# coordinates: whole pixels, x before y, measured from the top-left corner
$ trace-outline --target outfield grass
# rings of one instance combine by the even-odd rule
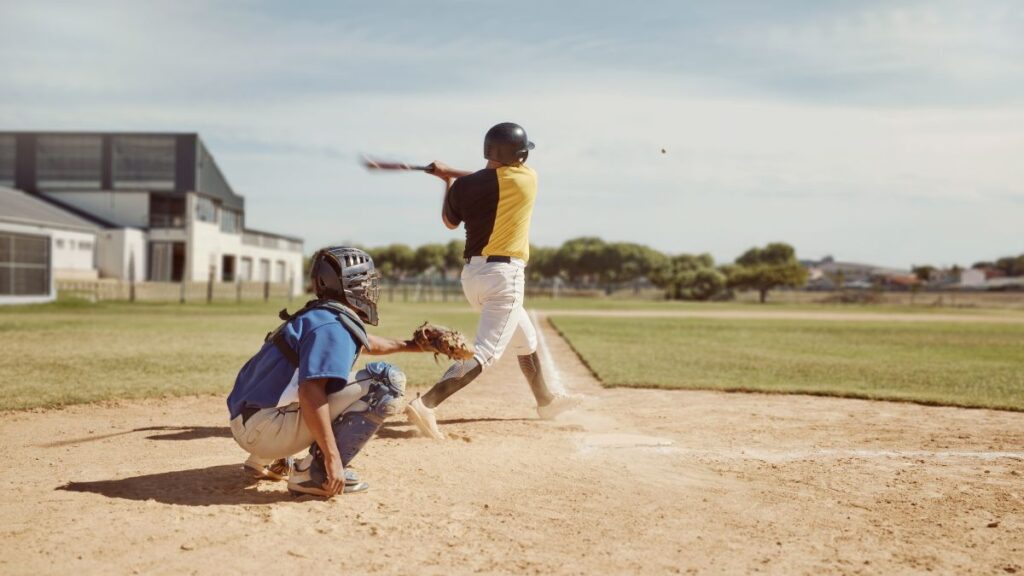
[[[47,407],[120,398],[133,398],[228,392],[240,367],[260,346],[266,333],[278,325],[277,312],[286,303],[256,304],[144,304],[110,303],[92,304],[72,301],[36,306],[0,307],[0,410]],[[428,308],[412,304],[383,304],[380,326],[372,331],[382,335],[405,338],[425,319],[455,327],[473,334],[477,320],[466,305]],[[430,386],[443,371],[447,363],[435,364],[432,356],[424,354],[401,354],[390,358],[407,372],[412,386]]]
[[[848,323],[803,321],[569,317],[552,317],[552,322],[606,386],[618,386],[804,393],[1001,409],[1024,410],[1024,325],[869,322]]]

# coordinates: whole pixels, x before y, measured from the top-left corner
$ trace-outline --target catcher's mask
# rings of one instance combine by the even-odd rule
[[[331,299],[339,301],[355,311],[363,322],[376,326],[378,322],[377,304],[379,293],[379,274],[370,255],[358,248],[337,246],[322,249],[316,252],[311,261],[310,278],[314,291],[319,299]]]
[[[484,157],[489,160],[493,160],[505,165],[510,165],[525,162],[531,150],[535,147],[533,142],[529,141],[525,129],[520,125],[509,122],[504,122],[496,125],[489,129],[485,136],[484,143]]]

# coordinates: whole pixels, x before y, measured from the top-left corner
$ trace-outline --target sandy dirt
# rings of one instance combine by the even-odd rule
[[[442,426],[453,438],[442,444],[419,438],[404,421],[391,422],[355,462],[371,491],[327,501],[289,496],[282,483],[248,484],[239,464],[245,456],[229,436],[223,400],[213,397],[133,402],[4,415],[0,428],[0,455],[8,465],[0,471],[0,574],[89,573],[393,573],[402,574],[493,573],[776,573],[781,574],[1024,573],[1024,414],[815,397],[600,388],[562,340],[545,327],[550,352],[568,388],[588,395],[583,409],[554,423],[536,420],[529,391],[511,356],[440,408]]]

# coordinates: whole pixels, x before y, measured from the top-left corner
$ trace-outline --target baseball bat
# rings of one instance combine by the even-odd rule
[[[378,170],[389,171],[419,171],[430,172],[434,169],[432,165],[415,165],[402,162],[378,160],[367,156],[363,156],[362,161],[363,166],[368,170],[374,171]]]

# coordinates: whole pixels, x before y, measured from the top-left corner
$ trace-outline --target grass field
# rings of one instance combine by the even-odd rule
[[[1024,325],[869,322],[853,323],[805,321],[568,317],[556,317],[551,320],[606,386],[708,389],[822,394],[863,398],[904,400],[928,403],[1024,410]]]
[[[633,310],[784,310],[906,312],[904,307],[832,307],[799,305],[705,304],[533,299],[530,307],[553,310],[554,322],[606,385],[815,393],[1024,410],[1024,324],[847,322],[798,320],[720,320],[716,319],[557,317],[556,309]],[[276,313],[285,303],[153,304],[63,302],[45,305],[0,308],[0,410],[55,406],[112,399],[228,392],[240,367],[259,347],[265,334],[277,325]],[[423,320],[449,324],[473,335],[476,319],[465,303],[383,303],[378,334],[404,338]],[[406,371],[413,387],[430,386],[444,368],[427,355],[407,354],[391,359]],[[988,310],[987,314],[1015,314]],[[912,309],[926,315],[928,309]]]
[[[276,314],[285,303],[257,304],[139,304],[113,303],[91,304],[71,301],[45,305],[0,308],[0,410],[55,406],[119,398],[134,398],[204,393],[228,393],[242,364],[259,348],[266,333],[279,325]],[[427,307],[413,305],[385,304],[377,334],[406,338],[414,327],[428,318],[472,333],[476,323],[467,306]],[[401,354],[390,359],[405,370],[413,386],[430,385],[445,369],[426,354]]]

